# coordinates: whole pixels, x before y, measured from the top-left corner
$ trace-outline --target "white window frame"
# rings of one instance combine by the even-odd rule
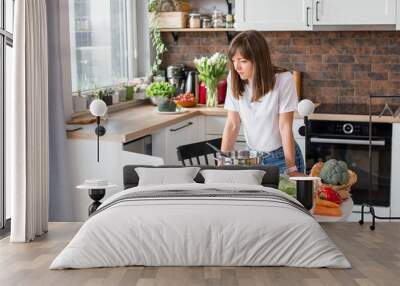
[[[6,121],[6,84],[7,86],[5,70],[6,71],[7,58],[13,55],[6,55],[7,46],[13,48],[13,34],[6,29],[6,17],[11,15],[6,15],[6,5],[5,0],[0,0],[0,11],[1,15],[0,32],[1,41],[0,46],[0,56],[2,64],[0,68],[0,117],[2,118],[0,121],[0,230],[4,227],[8,228],[9,224],[6,225],[7,213],[11,213],[10,210],[10,205],[7,204],[6,183],[6,149]],[[14,14],[15,1],[13,1],[13,12]]]

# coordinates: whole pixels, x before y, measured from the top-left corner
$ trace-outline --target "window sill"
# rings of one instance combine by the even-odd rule
[[[135,100],[128,101],[126,102],[122,102],[107,106],[107,113],[111,113],[116,112],[133,107],[141,105],[149,101],[148,100],[148,99],[141,100],[137,99]],[[71,121],[72,121],[89,117],[93,117],[89,110],[88,110],[80,112],[76,112],[71,115]]]

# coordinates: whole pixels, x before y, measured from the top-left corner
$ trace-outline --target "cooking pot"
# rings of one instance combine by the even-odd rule
[[[220,165],[230,165],[247,166],[258,165],[262,164],[263,157],[264,158],[267,154],[267,153],[250,150],[236,150],[229,152],[217,153],[217,159]]]

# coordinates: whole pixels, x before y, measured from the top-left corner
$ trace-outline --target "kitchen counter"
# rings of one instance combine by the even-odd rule
[[[114,113],[108,115],[108,119],[101,124],[106,128],[106,134],[100,139],[102,140],[119,141],[125,143],[134,140],[143,136],[151,134],[161,129],[199,115],[218,116],[226,116],[227,112],[221,106],[214,108],[202,107],[188,108],[186,112],[178,114],[161,114],[156,112],[155,106],[146,104],[147,105],[138,106]],[[68,132],[68,139],[95,139],[96,137],[94,130],[96,125],[92,124],[90,125],[78,125],[84,129],[72,132]]]
[[[146,104],[110,114],[108,115],[108,119],[101,124],[106,128],[106,133],[100,140],[118,141],[124,143],[126,143],[146,135],[151,134],[161,129],[199,115],[216,116],[226,116],[227,112],[222,105],[215,108],[211,108],[203,106],[186,109],[189,111],[179,114],[160,114],[155,111],[155,106]],[[352,121],[368,122],[369,118],[367,115],[330,114],[312,114],[308,119],[316,120]],[[95,139],[96,136],[94,132],[95,124],[89,125],[80,125],[83,129],[72,132],[68,132],[68,139]],[[380,117],[374,115],[372,118],[374,122],[400,123],[400,117],[384,116]],[[302,117],[296,113],[295,116],[296,119],[301,119]]]

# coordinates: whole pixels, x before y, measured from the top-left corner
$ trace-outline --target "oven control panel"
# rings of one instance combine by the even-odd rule
[[[364,127],[357,123],[353,122],[337,122],[336,124],[335,122],[336,128],[334,134],[337,135],[343,134],[346,135],[361,135],[361,137],[364,133],[365,132],[367,136],[368,134],[368,126],[366,126]]]
[[[345,136],[365,137],[369,136],[369,122],[353,122],[339,121],[317,120],[309,120],[309,133],[313,135],[329,135],[340,136],[347,137]],[[386,137],[391,137],[392,131],[392,125],[389,123],[373,123],[371,127],[373,136]]]

